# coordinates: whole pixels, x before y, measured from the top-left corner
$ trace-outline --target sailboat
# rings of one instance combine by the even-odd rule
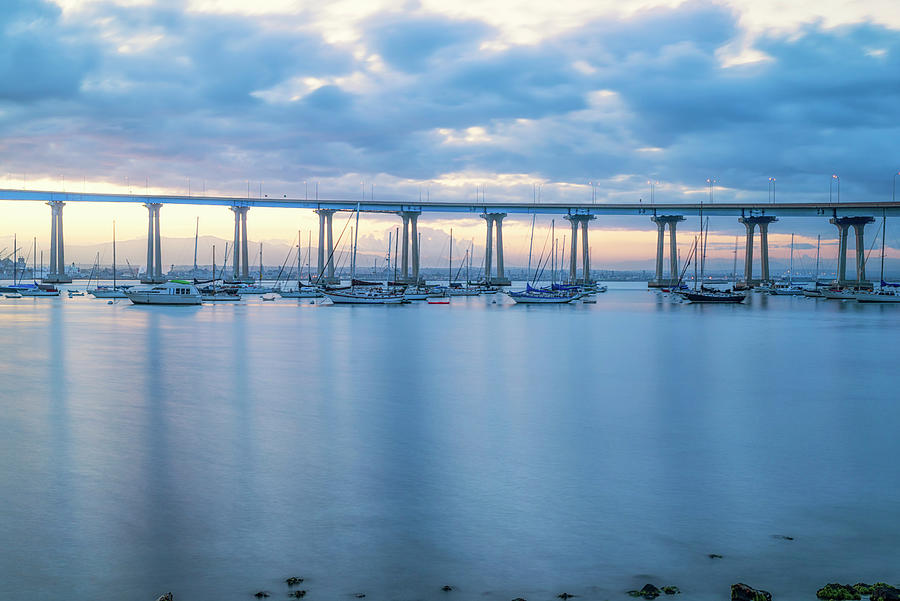
[[[116,243],[115,222],[113,222],[112,262],[113,278],[113,284],[111,287],[107,285],[98,285],[93,289],[88,289],[88,292],[96,298],[103,298],[107,299],[114,298],[126,298],[125,291],[131,286],[118,286],[117,281],[116,254]],[[98,273],[99,271],[99,263],[98,265]]]
[[[882,241],[880,280],[880,287],[871,291],[859,291],[855,293],[855,299],[861,303],[900,303],[900,294],[898,294],[898,284],[889,284],[884,279],[885,233],[886,235],[886,215],[883,219]]]
[[[20,287],[19,292],[22,296],[31,297],[39,297],[60,296],[60,291],[51,285],[46,285],[38,284],[34,276],[37,272],[36,261],[36,239],[35,237],[32,255],[33,264],[32,268],[33,284]]]
[[[235,287],[219,287],[218,284],[219,279],[216,273],[216,247],[212,244],[212,281],[208,282],[202,287],[198,286],[201,297],[201,301],[206,302],[233,301],[241,301],[240,295],[235,292]],[[226,246],[226,258],[227,256],[227,244]]]
[[[792,281],[793,271],[793,261],[794,235],[792,232],[791,237],[790,266],[789,269],[789,279],[787,284],[780,283],[776,283],[769,292],[771,294],[785,296],[796,296],[803,295],[804,291],[802,287],[794,285]]]
[[[675,293],[691,303],[715,303],[732,304],[741,303],[746,299],[747,293],[730,290],[720,290],[710,287],[700,285],[698,290],[698,280],[702,282],[704,276],[705,260],[705,251],[706,247],[701,208],[700,217],[701,230],[699,238],[695,238],[694,246],[688,260],[688,265],[694,260],[695,273],[693,290],[674,290]],[[698,254],[700,258],[701,269],[698,279],[697,272]],[[708,222],[705,234],[708,238]],[[681,280],[679,279],[679,289]]]
[[[351,285],[349,289],[327,289],[324,294],[335,304],[400,304],[404,302],[404,296],[401,292],[368,286],[362,287],[354,286],[352,282],[356,279],[356,261],[358,237],[359,209],[359,204],[356,210],[356,226],[354,230],[353,247],[351,257]]]
[[[821,235],[817,235],[817,240],[816,264],[813,279],[813,284],[812,288],[807,287],[803,289],[803,296],[811,298],[821,298],[823,293],[819,290],[820,284],[818,279],[819,275],[819,268],[820,246]]]
[[[538,269],[533,277],[526,285],[525,290],[513,291],[507,291],[506,294],[517,304],[564,304],[572,302],[582,296],[581,290],[576,286],[557,285],[555,281],[556,277],[555,258],[555,221],[551,221],[551,231],[550,236],[554,243],[544,265],[549,261],[554,261],[551,269],[553,276],[550,287],[533,287],[531,284],[536,282],[542,270]],[[543,257],[543,253],[538,262],[539,267]]]

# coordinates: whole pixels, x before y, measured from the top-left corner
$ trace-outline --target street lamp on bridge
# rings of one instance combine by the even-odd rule
[[[834,186],[835,180],[837,183],[837,202],[840,203],[840,179],[837,174],[833,174],[830,181],[829,202],[832,202],[832,193]]]
[[[769,185],[769,199],[772,204],[776,203],[775,202],[775,189],[776,177],[768,177]]]

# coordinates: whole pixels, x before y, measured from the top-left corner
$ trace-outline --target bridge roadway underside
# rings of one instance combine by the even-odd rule
[[[436,212],[478,215],[487,213],[596,215],[610,215],[631,216],[674,214],[692,215],[702,213],[707,216],[756,217],[770,215],[781,217],[849,217],[900,215],[900,201],[821,203],[817,202],[767,203],[671,203],[662,204],[622,203],[511,203],[422,202],[410,203],[403,201],[359,201],[347,199],[316,199],[227,197],[82,193],[70,193],[55,191],[0,189],[0,200],[49,202],[54,201],[73,202],[119,202],[145,204],[150,203],[209,206],[325,209],[343,211],[359,209],[364,212],[396,213],[401,212]]]

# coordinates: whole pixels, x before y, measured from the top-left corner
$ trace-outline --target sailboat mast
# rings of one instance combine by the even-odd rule
[[[533,240],[534,230],[535,224],[536,214],[533,214],[532,224],[531,229],[531,234],[529,244],[528,264],[527,273],[527,280],[530,281],[531,266],[532,256]]]
[[[883,216],[882,243],[881,262],[881,270],[879,287],[884,287],[884,268],[885,246],[886,222],[886,212]]]
[[[302,277],[302,245],[301,230],[298,229],[298,254],[297,258],[298,276],[298,288]]]
[[[698,248],[698,238],[699,237],[695,236],[694,247],[695,254],[694,261],[694,291],[697,292],[698,280],[698,262],[696,259],[696,252]],[[702,227],[702,221],[701,223],[701,229]]]
[[[196,279],[197,269],[198,269],[197,264],[198,243],[199,225],[199,215],[196,219],[195,232],[195,240],[193,270],[194,276]]]
[[[115,292],[117,283],[116,262],[116,240],[115,225],[115,221],[113,221],[113,247],[112,251],[113,261],[113,289]],[[195,278],[196,276],[196,254],[195,256]],[[196,251],[196,245],[195,247],[195,253]]]
[[[217,289],[216,268],[216,247],[214,243],[212,246],[212,268],[213,286],[214,294]]]
[[[793,260],[794,238],[794,233],[792,233],[791,238],[790,264],[789,267],[789,287],[792,283],[793,269]]]
[[[264,244],[260,243],[259,248],[259,261],[260,259],[259,267],[259,282],[261,286],[263,277],[263,257],[262,250]]]
[[[817,246],[816,261],[816,265],[814,279],[814,289],[818,288],[819,265],[820,247],[820,243],[821,235],[817,235]]]
[[[556,279],[556,249],[555,226],[555,219],[551,219],[551,254],[552,258],[551,263],[552,282],[555,283]]]
[[[736,263],[737,259],[738,243],[739,238],[737,235],[735,238],[735,243],[733,257],[733,268],[732,281],[736,283]]]
[[[396,282],[397,280],[397,262],[398,248],[399,228],[395,228],[394,245],[394,258],[393,281]]]
[[[351,235],[353,236],[353,250],[351,258],[351,290],[353,286],[353,281],[356,277],[356,262],[358,238],[358,226],[359,222],[360,206],[358,202],[355,220],[355,228]]]
[[[452,258],[453,236],[453,230],[451,227],[450,232],[450,242],[449,251],[448,274],[448,288],[452,285]]]
[[[14,250],[13,255],[14,259],[13,264],[14,264],[13,281],[13,285],[17,285],[17,241],[16,234],[14,234]]]
[[[36,271],[36,237],[34,237],[33,242],[33,257],[32,278],[35,283],[36,283],[35,277]]]
[[[393,232],[389,230],[388,250],[387,255],[387,273],[390,274],[391,270],[391,254],[393,246],[393,242],[392,238]]]

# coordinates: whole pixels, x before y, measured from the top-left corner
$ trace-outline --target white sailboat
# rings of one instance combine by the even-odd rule
[[[359,215],[359,205],[356,211],[356,226],[354,230],[354,238],[351,259],[351,288],[342,290],[327,290],[324,294],[335,304],[400,304],[405,301],[404,294],[369,286],[361,287],[354,286],[352,282],[356,279],[356,261]]]
[[[116,250],[115,220],[113,223],[112,263],[113,275],[113,283],[112,287],[104,285],[98,285],[93,289],[87,291],[96,298],[102,298],[106,299],[115,298],[126,298],[125,291],[128,287],[121,287],[117,285]],[[99,273],[99,261],[97,267]]]
[[[789,280],[787,284],[777,282],[769,292],[771,294],[783,296],[798,296],[803,295],[804,291],[802,287],[794,285],[792,281],[793,271],[793,261],[794,235],[792,232],[791,237],[790,264],[789,271]]]

